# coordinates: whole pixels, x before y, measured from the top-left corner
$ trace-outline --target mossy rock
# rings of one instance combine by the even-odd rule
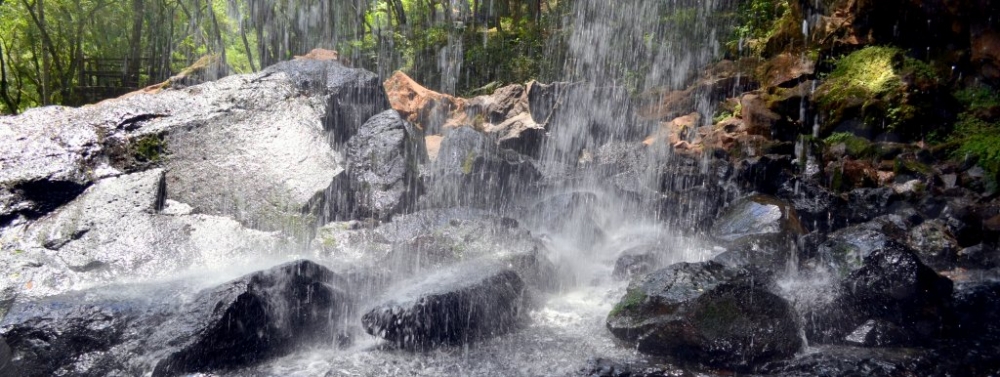
[[[818,88],[814,100],[818,110],[826,118],[820,133],[828,136],[838,124],[851,119],[858,119],[874,134],[890,132],[912,138],[930,131],[923,128],[921,122],[927,122],[934,108],[930,93],[936,92],[939,86],[936,72],[926,63],[907,57],[901,49],[893,47],[870,46],[854,52],[837,60],[835,68]]]

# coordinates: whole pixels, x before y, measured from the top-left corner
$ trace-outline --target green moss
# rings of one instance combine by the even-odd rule
[[[462,172],[467,175],[471,173],[473,169],[475,160],[476,159],[476,155],[473,151],[469,151],[466,157],[463,161],[462,166]]]
[[[821,108],[827,112],[831,123],[836,123],[847,117],[849,112],[858,111],[867,125],[885,125],[887,129],[894,130],[917,117],[919,109],[908,101],[907,94],[908,82],[921,83],[927,85],[936,80],[933,70],[925,63],[905,57],[900,49],[892,47],[870,46],[850,54],[838,60],[835,67],[818,91],[817,100]]]
[[[638,307],[646,301],[647,297],[645,293],[640,288],[629,288],[626,293],[626,294],[612,310],[609,314],[609,316],[616,316],[626,311],[630,311],[638,309]]]
[[[166,143],[160,135],[148,135],[142,137],[133,144],[133,156],[137,162],[150,162],[154,163],[160,161],[162,155],[166,150]]]
[[[876,151],[872,144],[869,140],[855,135],[848,132],[837,132],[824,139],[824,143],[828,146],[832,146],[841,143],[845,143],[847,155],[858,158],[869,157],[875,154]]]
[[[932,175],[934,171],[930,166],[911,159],[900,158],[895,160],[893,168],[895,174],[909,173],[927,176]]]

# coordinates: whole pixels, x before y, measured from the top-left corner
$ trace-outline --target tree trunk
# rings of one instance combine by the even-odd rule
[[[129,45],[129,54],[126,61],[125,74],[123,82],[123,86],[133,88],[139,87],[140,81],[139,75],[141,63],[142,41],[142,35],[145,7],[144,0],[132,0],[132,21]]]
[[[2,99],[4,104],[10,113],[14,115],[18,114],[18,105],[10,95],[10,87],[7,74],[7,65],[5,61],[3,44],[0,40],[0,99]],[[2,4],[2,0],[0,0],[0,4]]]

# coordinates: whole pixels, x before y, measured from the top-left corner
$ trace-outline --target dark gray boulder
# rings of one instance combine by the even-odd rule
[[[527,311],[527,299],[524,283],[515,271],[487,264],[473,263],[456,266],[425,277],[421,280],[402,282],[394,289],[390,288],[387,298],[365,313],[362,318],[363,326],[368,333],[390,341],[402,348],[415,349],[425,349],[437,346],[465,344],[477,340],[498,336],[513,331],[525,323]]]
[[[806,334],[811,341],[819,343],[850,343],[867,346],[886,346],[917,345],[924,341],[938,338],[948,333],[953,287],[952,281],[938,274],[922,263],[914,251],[898,243],[890,242],[883,247],[873,251],[865,258],[863,266],[848,275],[841,285],[840,293],[831,301],[808,310],[806,314]]]
[[[368,119],[347,142],[347,169],[335,178],[332,184],[321,194],[317,194],[311,207],[318,207],[321,223],[333,220],[366,219],[388,220],[392,216],[411,209],[423,188],[417,164],[426,158],[426,150],[424,146],[422,133],[410,123],[402,119],[395,110],[387,110]]]
[[[791,357],[801,346],[795,312],[788,302],[766,290],[767,279],[745,274],[713,262],[698,263],[680,263],[653,272],[630,284],[626,294],[608,316],[607,327],[615,337],[647,354],[673,357],[682,361],[746,371],[767,362]]]
[[[344,280],[326,268],[309,261],[303,260],[289,263],[248,275],[214,288],[202,292],[174,318],[164,323],[149,339],[150,344],[167,344],[171,348],[163,353],[157,353],[153,376],[168,376],[183,373],[202,372],[243,365],[288,352],[293,344],[335,339],[337,320],[350,308]]]
[[[291,351],[297,345],[317,341],[330,341],[335,338],[340,316],[351,309],[344,280],[324,267],[308,261],[297,261],[247,275],[216,287],[206,289],[190,297],[192,286],[184,282],[138,286],[112,286],[16,303],[0,324],[0,336],[10,348],[10,368],[22,376],[72,375],[77,376],[117,376],[138,375],[171,376],[185,373],[214,371],[248,364]]]
[[[469,127],[460,127],[449,131],[443,139],[436,159],[429,168],[425,183],[427,187],[426,203],[423,207],[460,206],[494,209],[505,209],[516,199],[536,192],[543,176],[530,158],[509,150],[502,150],[486,135]]]

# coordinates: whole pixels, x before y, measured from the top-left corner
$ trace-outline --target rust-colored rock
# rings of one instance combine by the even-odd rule
[[[404,118],[429,134],[438,134],[443,127],[457,127],[467,122],[467,118],[463,110],[467,100],[433,91],[422,86],[401,71],[397,72],[383,83],[391,106],[395,110]]]
[[[339,55],[338,51],[319,48],[315,48],[308,53],[304,55],[300,56],[295,56],[294,59],[299,60],[309,60],[332,61],[339,61]]]
[[[767,137],[771,137],[774,125],[781,119],[780,115],[770,110],[766,101],[759,94],[745,94],[740,99],[741,110],[740,115],[744,122],[747,132],[752,135],[758,135]]]
[[[757,73],[763,85],[772,87],[794,85],[803,79],[810,78],[815,72],[815,62],[807,57],[800,54],[781,53],[760,66]]]

